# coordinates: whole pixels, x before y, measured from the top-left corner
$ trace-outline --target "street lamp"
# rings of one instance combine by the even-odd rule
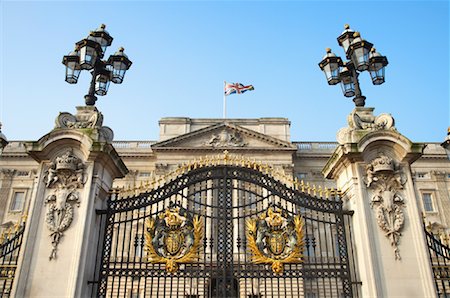
[[[84,96],[86,105],[94,105],[97,98],[95,95],[103,96],[107,94],[110,82],[117,84],[121,84],[126,72],[130,67],[132,63],[124,53],[124,48],[121,47],[118,52],[110,56],[108,60],[101,60],[104,56],[107,47],[111,45],[113,39],[105,29],[106,25],[102,24],[99,28],[94,31],[90,32],[89,36],[76,43],[75,50],[64,56],[62,62],[66,67],[66,72],[65,81],[71,84],[77,84],[81,70],[87,70],[91,72],[92,77],[88,94]]]
[[[441,145],[445,150],[448,158],[450,161],[450,127],[448,127],[447,137],[446,138],[442,144]]]
[[[344,96],[348,97],[352,97],[356,107],[364,107],[365,103],[365,96],[362,95],[358,78],[360,72],[369,71],[373,85],[379,85],[385,82],[385,67],[388,63],[387,58],[379,53],[373,48],[373,44],[361,38],[360,33],[352,30],[346,23],[344,32],[337,38],[338,44],[343,47],[346,57],[349,61],[343,62],[341,58],[332,53],[330,48],[325,49],[327,53],[319,64],[320,69],[324,72],[329,85],[335,85],[340,83]]]

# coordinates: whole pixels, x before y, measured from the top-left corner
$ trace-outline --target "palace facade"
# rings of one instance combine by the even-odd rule
[[[159,122],[160,135],[158,140],[138,141],[112,140],[112,131],[102,125],[102,114],[94,107],[78,107],[77,114],[60,113],[53,130],[37,141],[9,141],[0,158],[0,217],[2,225],[2,271],[0,282],[3,295],[35,297],[52,296],[192,297],[428,297],[448,291],[447,261],[432,253],[430,240],[445,251],[450,239],[450,162],[439,143],[412,142],[398,132],[390,114],[374,116],[371,108],[357,108],[350,114],[348,127],[339,130],[336,142],[291,140],[291,124],[287,118],[223,119],[162,118]],[[441,276],[435,274],[436,262],[440,262]]]

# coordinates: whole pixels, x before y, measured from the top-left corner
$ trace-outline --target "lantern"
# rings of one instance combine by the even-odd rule
[[[95,80],[95,92],[97,95],[102,96],[106,95],[109,87],[110,82],[111,72],[110,71],[105,69],[100,69],[96,75]]]
[[[78,51],[76,48],[74,51],[63,57],[63,59],[62,63],[66,66],[66,72],[65,81],[71,84],[76,84],[78,80],[79,75],[81,71],[81,68],[79,62],[79,56]]]
[[[122,46],[115,54],[110,56],[107,62],[112,73],[111,81],[116,84],[121,84],[123,81],[126,72],[130,67],[132,63],[124,53],[124,49]]]
[[[347,51],[347,56],[350,57],[355,67],[359,71],[366,71],[369,67],[369,53],[373,45],[371,43],[361,39],[359,32],[354,32],[354,38]]]
[[[388,63],[387,59],[385,56],[381,56],[381,54],[377,52],[375,48],[372,48],[371,51],[369,58],[369,72],[372,79],[372,83],[375,85],[380,85],[385,82],[385,67]]]
[[[330,48],[326,48],[327,53],[323,58],[323,59],[319,64],[319,66],[324,73],[326,77],[327,81],[329,85],[334,85],[338,84],[340,80],[339,75],[341,67],[343,64],[341,58],[336,56],[334,53],[332,53]]]

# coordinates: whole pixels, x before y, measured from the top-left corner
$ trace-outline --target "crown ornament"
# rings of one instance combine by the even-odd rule
[[[392,172],[395,170],[395,166],[393,160],[390,158],[384,155],[380,155],[380,156],[374,159],[371,163],[371,164],[373,167],[373,172]]]
[[[55,162],[56,170],[66,170],[73,171],[77,170],[78,165],[80,162],[79,158],[75,157],[77,156],[72,155],[72,150],[68,149],[62,156],[56,158]]]

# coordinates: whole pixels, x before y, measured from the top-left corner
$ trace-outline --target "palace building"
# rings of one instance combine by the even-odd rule
[[[54,129],[38,140],[9,141],[0,157],[0,217],[3,231],[0,241],[0,290],[3,296],[36,297],[309,297],[429,297],[449,295],[450,162],[439,143],[422,143],[410,140],[395,128],[394,119],[388,114],[373,115],[373,108],[356,107],[348,117],[348,126],[337,131],[337,141],[323,142],[291,140],[291,122],[285,118],[235,119],[195,119],[183,117],[163,118],[159,121],[160,135],[158,140],[139,141],[113,140],[112,129],[102,126],[103,116],[94,106],[77,107],[77,114],[59,113]]]

